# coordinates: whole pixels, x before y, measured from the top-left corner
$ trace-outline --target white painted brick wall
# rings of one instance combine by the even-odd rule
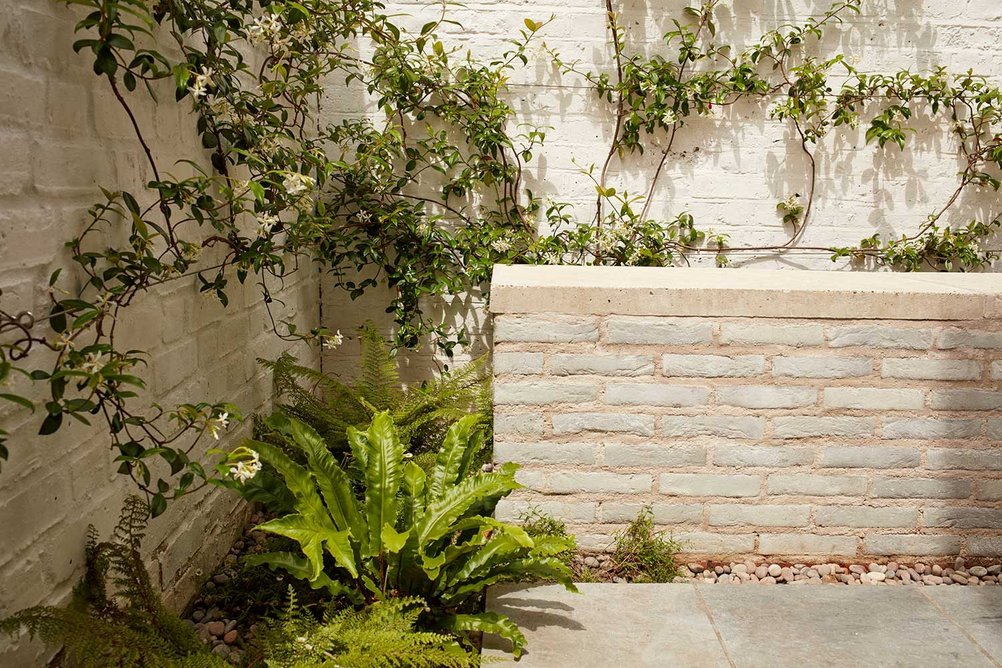
[[[574,274],[581,284],[576,297],[561,302],[548,289],[567,283],[569,274],[557,267],[505,272],[496,319],[495,351],[510,368],[521,353],[540,371],[528,375],[496,374],[500,388],[523,386],[533,412],[527,415],[521,406],[496,405],[496,422],[505,433],[494,459],[520,461],[532,489],[518,492],[511,502],[596,504],[594,517],[585,521],[573,506],[566,520],[589,546],[600,548],[646,504],[653,505],[657,524],[686,542],[686,552],[710,557],[762,556],[789,558],[1002,556],[1002,388],[992,373],[1002,359],[1002,348],[983,347],[1002,331],[1002,321],[986,313],[1000,292],[994,281],[983,282],[988,300],[973,303],[970,321],[915,320],[917,310],[955,302],[957,296],[893,293],[905,305],[894,318],[880,317],[881,306],[858,321],[824,315],[853,298],[853,290],[880,289],[888,277],[874,274],[850,290],[832,280],[830,290],[810,295],[764,291],[752,297],[710,282],[689,301],[684,287],[651,288],[643,280],[661,281],[660,273],[616,275],[619,271]],[[594,341],[541,342],[505,321],[559,322],[566,331],[575,331],[575,316],[582,330],[598,333]],[[751,311],[774,306],[781,299],[789,318],[705,314],[704,303]],[[572,405],[560,387],[583,384],[598,395]],[[963,345],[946,348],[935,346],[951,331],[981,332]],[[565,359],[592,360],[585,375],[563,375]],[[637,360],[655,360],[650,376],[623,378],[622,370],[637,368]],[[593,294],[611,283],[622,287],[600,300]],[[550,402],[527,388],[553,387]],[[531,433],[512,434],[512,425],[531,424]],[[644,328],[617,330],[621,323],[635,321]],[[681,316],[686,309],[700,310],[701,316]],[[622,331],[654,333],[624,338]],[[519,276],[536,287],[520,287]],[[683,286],[692,279],[675,273]]]
[[[541,32],[528,66],[512,74],[511,100],[520,121],[546,126],[547,140],[525,172],[525,185],[539,195],[571,203],[577,220],[592,219],[595,187],[580,167],[602,162],[608,151],[614,120],[608,105],[602,105],[578,76],[557,74],[543,51],[543,42],[583,68],[612,73],[613,64],[605,21],[605,4],[599,0],[572,0],[568,3],[523,3],[474,0],[449,11],[464,26],[446,27],[446,44],[470,49],[476,57],[488,59],[509,49],[508,40],[523,28],[522,19],[544,20],[555,14],[555,21]],[[806,164],[787,125],[767,118],[768,104],[740,103],[711,118],[692,118],[680,132],[649,213],[665,220],[684,210],[692,213],[699,225],[729,235],[732,245],[770,245],[784,242],[789,236],[775,205],[792,193],[805,193]],[[892,238],[912,233],[949,197],[956,184],[956,153],[951,139],[917,120],[920,137],[943,136],[943,140],[916,144],[902,155],[892,145],[880,150],[864,142],[865,124],[856,130],[840,129],[819,143],[818,196],[811,221],[801,241],[804,246],[849,245],[878,232]],[[900,69],[923,70],[942,64],[959,73],[971,69],[998,82],[1002,77],[996,55],[998,9],[994,0],[929,0],[900,6],[886,3],[866,3],[862,14],[829,31],[824,53],[842,52],[863,71],[891,73]],[[780,3],[743,0],[740,4],[721,3],[719,40],[747,47],[766,30],[819,13],[823,6],[811,0]],[[626,0],[613,3],[629,28],[629,48],[658,54],[662,36],[687,2],[647,3]],[[684,326],[674,321],[652,326],[642,316],[609,318],[608,343],[694,344],[707,341],[706,323]],[[392,329],[381,293],[355,301],[331,289],[325,290],[325,313],[336,314],[329,324],[348,329],[370,318]],[[469,354],[480,355],[490,347],[480,295],[465,295],[447,299],[440,309],[444,321],[464,323],[474,339]],[[610,165],[610,185],[632,193],[645,192],[660,153],[653,150]],[[824,251],[779,257],[769,252],[734,255],[734,265],[789,269],[842,269]],[[725,341],[787,344],[817,342],[816,324],[806,330],[755,324],[753,330],[724,332]],[[416,29],[439,16],[439,6],[413,0],[397,0],[386,5]],[[994,193],[969,194],[950,220],[964,223],[995,208]],[[337,88],[331,96],[337,113],[346,115],[365,106],[365,93]],[[437,367],[431,346],[408,356],[414,377]],[[327,355],[332,368],[351,370],[356,350],[350,346]],[[870,346],[864,331],[840,337],[844,345]],[[965,333],[943,335],[939,348],[963,344]],[[691,259],[695,266],[713,266],[713,253]],[[932,343],[920,336],[913,343],[925,350]],[[564,336],[561,329],[540,336]],[[823,368],[813,373],[837,373]]]
[[[90,71],[90,56],[73,53],[73,26],[82,14],[56,1],[0,0],[0,179],[0,283],[4,311],[45,311],[47,278],[54,268],[68,265],[64,243],[81,230],[89,206],[102,198],[98,186],[139,192],[151,176],[125,116],[104,82]],[[71,422],[54,437],[37,437],[38,417],[0,405],[0,419],[11,432],[10,460],[0,473],[0,524],[4,547],[0,552],[0,617],[30,605],[63,603],[81,574],[87,523],[93,522],[105,537],[113,526],[124,496],[135,489],[117,473],[106,432]],[[117,343],[124,348],[142,348],[150,354],[149,367],[143,371],[151,390],[141,401],[158,401],[166,406],[189,401],[232,401],[248,413],[268,409],[271,379],[255,362],[255,357],[276,357],[286,346],[267,330],[268,317],[253,287],[241,291],[234,280],[230,306],[223,309],[189,280],[166,286],[136,301],[120,324]],[[146,542],[153,579],[173,605],[183,605],[195,589],[198,569],[210,573],[242,526],[246,509],[232,493],[212,488],[178,502],[152,524]],[[202,155],[192,117],[167,94],[158,107],[139,93],[133,96],[140,122],[151,131],[152,150],[164,166],[179,158]],[[312,272],[302,272],[273,296],[287,305],[276,315],[293,318],[306,330],[318,324],[318,283]],[[41,643],[0,641],[0,666],[43,666]],[[220,446],[231,447],[250,430],[236,428]],[[296,349],[302,360],[316,360],[312,351]]]

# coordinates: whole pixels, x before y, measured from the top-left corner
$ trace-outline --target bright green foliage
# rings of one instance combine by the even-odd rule
[[[568,541],[568,547],[564,552],[553,555],[569,566],[575,553],[577,546],[576,540],[573,535],[569,534],[565,522],[545,513],[536,507],[532,507],[519,516],[519,522],[528,535],[535,539],[539,537],[556,537]]]
[[[478,630],[499,633],[512,641],[517,656],[523,641],[515,626],[506,618],[472,612],[487,586],[504,581],[539,579],[558,581],[573,590],[571,571],[557,556],[574,544],[567,538],[548,536],[530,537],[522,528],[490,518],[498,501],[520,485],[514,480],[515,464],[506,464],[493,472],[470,474],[471,463],[483,439],[478,416],[467,416],[449,427],[430,473],[405,458],[405,450],[388,412],[379,412],[365,432],[349,426],[347,433],[353,461],[364,484],[361,498],[356,498],[351,475],[340,466],[317,431],[292,418],[284,425],[289,439],[300,451],[306,464],[301,466],[277,446],[256,440],[246,444],[278,472],[295,498],[294,512],[260,525],[258,529],[289,537],[300,545],[301,553],[271,553],[249,557],[249,562],[279,568],[335,595],[344,595],[358,603],[404,596],[419,596],[428,602],[441,626],[459,631]]]
[[[678,573],[675,557],[680,548],[679,544],[660,532],[655,531],[653,513],[649,507],[645,507],[634,521],[616,536],[613,558],[616,568],[622,577],[634,582],[670,582]]]
[[[130,497],[126,502],[112,541],[97,543],[95,529],[91,527],[86,550],[86,570],[84,578],[75,588],[72,603],[66,608],[36,607],[23,610],[0,622],[0,632],[15,633],[22,627],[51,645],[64,647],[68,656],[77,668],[220,668],[229,666],[223,659],[210,653],[208,648],[183,621],[165,608],[152,586],[141,557],[140,546],[149,516],[148,505],[137,497]],[[109,572],[113,590],[108,592]]]
[[[354,384],[343,383],[331,375],[298,364],[294,357],[287,354],[274,361],[262,361],[273,373],[273,384],[283,412],[313,427],[335,451],[347,449],[347,427],[367,425],[378,411],[389,411],[401,440],[410,443],[413,451],[420,452],[437,447],[450,424],[476,410],[485,422],[490,412],[490,389],[485,357],[444,373],[439,378],[406,388],[401,381],[395,358],[385,340],[370,324],[361,329],[361,359],[359,376]]]
[[[377,602],[360,611],[346,610],[338,612],[327,610],[322,621],[296,606],[294,598],[280,619],[262,635],[267,668],[477,668],[480,664],[479,657],[463,649],[451,635],[414,630],[419,617],[426,608],[422,599],[410,597]]]

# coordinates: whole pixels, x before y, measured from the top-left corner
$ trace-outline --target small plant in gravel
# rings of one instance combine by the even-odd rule
[[[636,519],[616,536],[612,558],[615,569],[621,577],[633,582],[671,582],[680,572],[675,558],[681,548],[680,544],[661,532],[656,531],[653,513],[650,507],[644,507]]]
[[[471,463],[484,442],[479,416],[468,416],[449,427],[430,474],[407,458],[389,412],[379,412],[365,432],[349,426],[347,432],[354,474],[342,467],[317,432],[302,422],[288,418],[283,427],[289,442],[298,448],[307,465],[300,465],[274,444],[251,440],[219,465],[222,471],[236,471],[234,478],[257,459],[274,467],[295,499],[294,512],[258,525],[260,530],[284,536],[298,543],[300,550],[265,553],[246,558],[248,563],[269,565],[309,582],[310,586],[361,604],[401,597],[421,596],[429,605],[428,622],[451,632],[492,632],[510,640],[517,658],[525,642],[516,625],[504,616],[479,611],[485,589],[493,583],[531,579],[557,581],[574,591],[571,570],[557,556],[573,547],[570,539],[552,536],[531,537],[523,528],[490,517],[498,501],[519,486],[514,477],[517,466],[509,463],[486,473],[470,474]],[[357,496],[354,480],[361,481],[361,495]]]

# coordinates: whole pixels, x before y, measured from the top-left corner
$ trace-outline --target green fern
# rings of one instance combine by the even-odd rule
[[[284,413],[313,427],[335,451],[346,451],[348,427],[365,427],[377,412],[389,411],[401,438],[417,453],[433,449],[440,442],[450,424],[475,411],[485,424],[491,412],[491,398],[485,357],[443,374],[436,380],[405,388],[400,378],[395,359],[387,343],[370,324],[361,329],[362,354],[358,379],[354,384],[346,384],[327,374],[299,364],[293,356],[286,354],[274,361],[258,360],[272,372],[274,391]]]
[[[484,439],[476,416],[467,416],[450,427],[428,472],[409,460],[388,412],[380,412],[365,431],[349,428],[348,437],[352,463],[360,470],[354,478],[339,465],[318,433],[304,423],[274,415],[270,421],[298,451],[302,465],[273,444],[249,440],[240,448],[256,451],[261,461],[273,467],[295,499],[291,512],[257,526],[259,530],[291,538],[300,550],[249,555],[244,563],[280,569],[334,595],[345,595],[356,604],[418,595],[433,608],[430,616],[439,627],[458,632],[474,631],[499,633],[511,641],[516,658],[521,654],[525,639],[507,617],[475,612],[487,587],[498,582],[531,580],[560,582],[573,591],[572,573],[560,558],[575,546],[572,538],[565,535],[529,536],[522,528],[491,518],[498,501],[519,486],[514,477],[517,465],[506,464],[489,473],[471,473],[471,464]],[[360,496],[352,484],[360,480],[363,487]]]
[[[177,616],[168,611],[153,588],[142,559],[140,548],[149,516],[148,504],[136,497],[130,497],[126,502],[111,541],[98,543],[96,530],[91,526],[87,535],[85,576],[74,590],[72,601],[67,608],[41,606],[26,609],[0,621],[0,632],[14,634],[23,628],[49,645],[63,646],[73,665],[79,668],[221,668],[229,665],[223,659],[210,653],[194,632]],[[114,592],[109,595],[109,580]]]
[[[290,592],[290,604],[286,612],[264,632],[262,639],[268,668],[381,668],[389,666],[404,668],[473,668],[479,666],[478,657],[462,648],[451,635],[417,631],[415,626],[426,605],[420,598],[398,598],[376,603],[360,611],[347,610],[336,612],[329,610],[321,622],[297,606]]]

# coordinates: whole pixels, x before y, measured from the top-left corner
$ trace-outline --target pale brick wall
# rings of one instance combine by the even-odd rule
[[[510,520],[533,504],[566,520],[587,547],[600,547],[645,505],[652,505],[657,523],[684,541],[688,552],[716,556],[754,554],[780,557],[999,556],[1002,543],[1002,382],[991,373],[1002,357],[1002,289],[991,276],[873,274],[844,289],[842,274],[804,272],[791,284],[783,272],[537,267],[496,267],[493,292],[495,368],[496,461],[518,461],[524,489],[502,503],[498,513]],[[947,301],[961,319],[922,319],[923,314],[943,308]]]
[[[125,116],[105,83],[92,74],[89,57],[72,52],[73,25],[82,16],[57,1],[0,0],[0,217],[0,282],[3,310],[45,312],[47,278],[54,268],[68,265],[64,244],[82,229],[88,207],[102,197],[97,185],[138,192],[151,176]],[[0,474],[0,617],[26,606],[63,603],[80,575],[87,524],[92,521],[106,537],[118,516],[122,498],[134,488],[116,472],[107,434],[97,425],[90,429],[71,420],[55,437],[35,437],[41,417],[1,402],[0,421],[11,432],[10,457]],[[232,401],[248,412],[268,408],[271,381],[255,362],[255,357],[276,357],[286,345],[273,336],[261,301],[254,288],[231,290],[231,304],[224,309],[189,279],[146,296],[130,307],[119,331],[119,345],[149,351],[149,367],[141,371],[151,386],[145,401],[158,401],[167,407],[187,401]],[[154,580],[174,604],[183,604],[194,590],[198,571],[211,572],[242,525],[246,508],[232,493],[211,489],[179,502],[152,523],[146,543]],[[140,93],[133,95],[141,124],[151,129],[152,148],[163,165],[202,154],[186,103],[177,106],[168,90],[157,108]],[[318,324],[318,280],[308,270],[287,283],[279,296],[288,307],[278,315],[295,319],[307,329]],[[41,666],[40,644],[0,638],[0,666]],[[247,430],[236,430],[220,444],[231,447]],[[302,359],[315,360],[314,354],[299,348]]]
[[[540,22],[556,14],[556,20],[541,31],[528,66],[517,70],[510,79],[511,101],[521,121],[545,127],[547,138],[527,170],[525,186],[542,196],[572,203],[576,218],[592,220],[596,190],[582,168],[605,160],[614,124],[610,105],[601,104],[579,76],[556,74],[542,48],[543,43],[561,53],[564,60],[598,72],[613,72],[603,0],[531,3],[502,0],[473,0],[449,9],[449,17],[464,25],[442,27],[446,45],[466,48],[485,61],[508,50],[527,16]],[[680,131],[649,212],[656,218],[670,218],[683,211],[690,211],[699,225],[730,236],[731,245],[772,245],[789,238],[775,204],[792,193],[806,193],[806,166],[793,133],[784,123],[767,119],[768,105],[749,102],[728,107],[718,117],[693,120]],[[914,120],[919,131],[906,152],[864,144],[864,129],[835,131],[818,145],[818,195],[811,221],[800,242],[805,246],[851,245],[877,232],[893,237],[913,233],[955,188],[959,165],[952,140],[927,127],[921,111]],[[1002,77],[996,46],[1002,34],[1002,4],[994,0],[896,0],[892,2],[864,2],[862,14],[829,29],[825,53],[843,52],[861,71],[891,73],[903,68],[921,72],[940,64],[960,73],[971,69],[998,82]],[[824,12],[830,3],[811,0],[774,1],[720,2],[718,40],[747,46],[765,31]],[[653,55],[663,48],[662,36],[691,0],[638,1],[616,0],[631,51],[640,48]],[[327,324],[349,330],[369,318],[391,330],[382,294],[351,302],[344,293],[325,289]],[[833,264],[824,251],[778,256],[767,252],[734,254],[735,265],[799,269],[844,269],[845,263]],[[653,149],[611,166],[609,184],[634,194],[646,192],[660,152]],[[474,341],[472,355],[482,354],[488,346],[482,298],[466,296],[448,300],[442,317],[465,324]],[[415,30],[439,18],[441,6],[421,0],[394,0],[386,9]],[[996,194],[971,192],[948,219],[965,225],[972,217],[998,215]],[[331,118],[356,114],[367,102],[361,86],[346,91],[339,82],[332,89]],[[404,356],[415,377],[436,367],[433,348]],[[328,354],[329,367],[350,373],[357,358],[354,345]],[[695,266],[713,265],[713,253],[691,258]]]

